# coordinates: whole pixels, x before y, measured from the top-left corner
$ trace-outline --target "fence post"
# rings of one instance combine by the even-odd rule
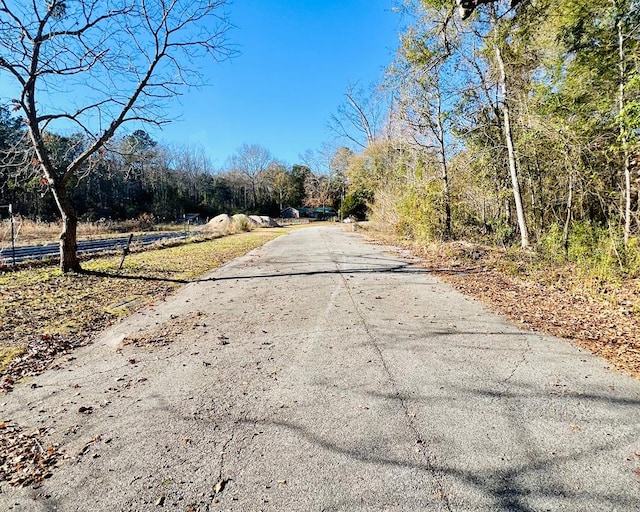
[[[135,234],[131,233],[127,243],[124,249],[123,248],[123,253],[121,261],[119,268],[121,271],[126,257],[130,250],[130,245],[132,241],[134,235]]]
[[[13,266],[14,268],[16,264],[15,251],[15,239],[14,220],[12,206],[12,204],[9,204],[8,207],[10,218],[11,230],[12,252],[12,260]]]

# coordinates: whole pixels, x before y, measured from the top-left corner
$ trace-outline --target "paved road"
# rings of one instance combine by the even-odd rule
[[[337,228],[311,228],[294,232],[188,286],[177,295],[130,318],[50,372],[0,398],[3,416],[26,426],[54,425],[51,436],[69,456],[39,490],[1,489],[0,510],[69,510],[398,511],[639,511],[640,507],[640,383],[607,369],[605,363],[557,339],[519,330],[441,283],[407,257],[366,242],[360,235]],[[154,345],[131,346],[122,336],[155,341]],[[92,414],[78,413],[79,407],[92,407]]]
[[[115,237],[93,240],[78,240],[78,255],[122,251],[130,242],[132,247],[139,246],[146,246],[160,241],[197,235],[199,231],[183,232],[169,232],[134,234],[119,237]],[[58,243],[50,243],[43,245],[17,246],[13,249],[10,245],[0,249],[0,266],[31,261],[58,258],[60,249]]]

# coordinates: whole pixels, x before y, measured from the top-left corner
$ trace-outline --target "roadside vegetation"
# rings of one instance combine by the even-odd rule
[[[263,229],[131,254],[126,259],[123,269],[119,270],[121,255],[92,259],[84,263],[84,272],[80,274],[63,274],[59,269],[49,266],[22,269],[0,273],[0,316],[4,319],[0,334],[0,388],[10,390],[16,379],[43,371],[54,361],[55,356],[90,342],[93,335],[118,319],[153,301],[161,300],[177,288],[239,256],[287,232],[286,228]]]
[[[336,117],[338,133],[344,128],[359,147],[342,162],[348,185],[346,199],[366,204],[367,216],[388,241],[413,248],[442,278],[499,309],[516,321],[572,340],[636,376],[640,375],[640,185],[640,12],[638,0],[598,1],[467,2],[473,7],[461,17],[453,14],[453,1],[424,0],[403,2],[406,23],[396,57],[385,78],[388,117],[376,115],[380,92],[354,91]]]

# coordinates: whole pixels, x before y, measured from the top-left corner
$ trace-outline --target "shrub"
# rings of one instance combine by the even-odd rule
[[[538,249],[540,256],[546,260],[556,263],[561,263],[567,260],[563,240],[563,228],[557,222],[548,227],[550,228],[538,238]]]
[[[583,271],[590,275],[603,279],[614,279],[623,275],[631,277],[640,277],[640,240],[636,237],[630,238],[627,249],[625,250],[621,231],[592,223],[588,221],[580,221],[572,223],[569,235],[568,248],[566,254],[563,242],[563,227],[557,223],[550,226],[546,232],[539,237],[538,250],[540,254],[545,260],[557,263],[561,263],[567,260],[574,263]]]
[[[442,238],[445,230],[444,221],[444,209],[441,183],[434,181],[421,184],[415,184],[407,188],[399,197],[396,203],[399,219],[396,229],[399,235],[421,242],[430,242]]]
[[[351,217],[361,221],[366,219],[368,208],[368,204],[371,200],[371,195],[366,192],[359,190],[349,193],[344,199],[340,213],[343,218]]]
[[[233,232],[247,232],[253,230],[254,226],[250,219],[246,215],[242,214],[237,214],[232,216]]]

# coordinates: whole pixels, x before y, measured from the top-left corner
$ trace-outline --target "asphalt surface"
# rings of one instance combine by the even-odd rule
[[[131,247],[140,246],[146,246],[160,241],[178,238],[185,238],[200,233],[196,231],[188,232],[184,231],[181,232],[170,232],[134,234],[124,236],[92,240],[79,240],[77,246],[77,253],[81,255],[121,251],[131,243]],[[10,245],[0,249],[0,266],[31,261],[58,258],[60,251],[58,243],[49,243],[42,245],[17,246],[13,249]]]
[[[0,510],[129,511],[165,510],[302,511],[633,511],[640,510],[640,400],[640,382],[609,370],[605,362],[555,338],[521,330],[435,279],[408,256],[368,242],[360,235],[335,226],[297,230],[183,288],[177,295],[144,310],[108,330],[96,343],[62,359],[58,368],[17,386],[14,392],[0,397],[1,418],[28,427],[51,426],[48,442],[58,442],[67,457],[38,490],[0,486]]]

